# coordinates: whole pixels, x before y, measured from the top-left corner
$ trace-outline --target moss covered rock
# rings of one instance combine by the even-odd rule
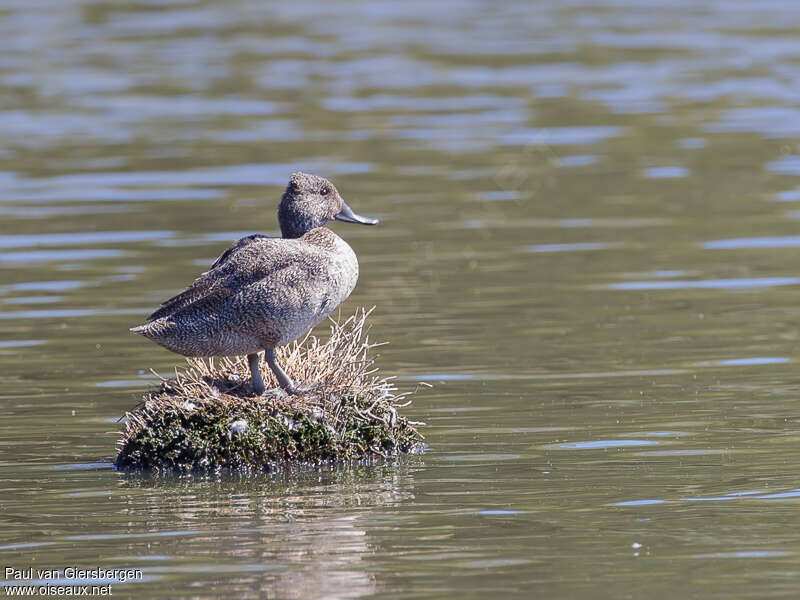
[[[309,392],[289,397],[277,388],[259,397],[252,395],[246,361],[225,359],[217,361],[193,359],[171,379],[163,379],[159,388],[148,392],[139,406],[128,413],[115,464],[121,469],[187,472],[205,472],[223,470],[252,471],[278,468],[287,464],[358,460],[392,456],[421,449],[422,437],[414,427],[419,425],[398,415],[397,409],[408,404],[408,393],[400,394],[390,378],[379,376],[369,355],[375,344],[370,344],[365,331],[366,310],[342,322],[333,322],[329,339],[324,343],[312,336],[290,347],[279,349],[279,358],[290,376],[311,386]],[[263,373],[267,385],[278,386],[268,368]]]

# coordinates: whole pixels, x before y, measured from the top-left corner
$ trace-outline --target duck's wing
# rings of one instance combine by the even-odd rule
[[[263,245],[263,241],[277,239],[261,234],[253,234],[240,239],[229,247],[214,261],[209,270],[201,274],[187,289],[163,302],[160,307],[147,318],[149,322],[174,313],[201,300],[208,300],[216,295],[232,293],[238,287],[262,276],[264,265],[252,260],[247,260],[246,255],[257,246]],[[237,260],[238,257],[245,260]]]
[[[252,234],[238,240],[222,253],[214,262],[208,272],[203,274],[209,273],[215,269],[224,265],[233,254],[259,240],[279,239],[262,234]]]

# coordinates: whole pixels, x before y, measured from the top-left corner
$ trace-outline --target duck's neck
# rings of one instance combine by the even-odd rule
[[[315,228],[325,224],[325,220],[319,218],[312,214],[289,209],[282,204],[279,210],[278,218],[283,238],[299,238],[309,231]]]
[[[282,236],[284,238],[297,238],[301,237],[309,231],[319,226],[312,218],[308,218],[302,215],[295,215],[290,219],[280,219],[280,224]]]
[[[297,227],[293,224],[280,223],[281,229],[282,237],[292,239],[301,237],[308,231],[301,227]]]

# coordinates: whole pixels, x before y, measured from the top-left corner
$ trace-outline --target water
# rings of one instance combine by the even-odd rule
[[[562,598],[794,598],[798,589],[800,442],[797,405],[800,175],[800,8],[788,1],[493,3],[222,3],[160,0],[127,3],[6,1],[0,12],[0,568],[140,568],[142,578],[112,585],[117,597],[432,598],[545,597]],[[373,337],[392,342],[381,350],[380,365],[406,388],[431,382],[405,414],[426,423],[427,453],[384,464],[240,477],[175,479],[122,474],[111,469],[119,418],[154,380],[149,368],[167,374],[181,359],[127,333],[160,301],[184,287],[235,238],[254,231],[276,233],[275,204],[291,170],[329,175],[355,211],[383,219],[379,228],[334,225],[359,254],[362,276],[344,311],[374,304]]]

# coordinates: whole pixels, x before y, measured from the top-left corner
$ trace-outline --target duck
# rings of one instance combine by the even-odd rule
[[[331,314],[354,291],[359,275],[358,259],[352,248],[326,225],[333,220],[362,225],[377,225],[379,220],[356,214],[345,202],[333,184],[323,177],[300,172],[292,174],[278,206],[278,219],[282,237],[253,234],[239,239],[229,247],[185,290],[163,302],[147,319],[145,324],[131,328],[132,332],[142,335],[173,352],[189,357],[247,356],[254,394],[261,397],[266,390],[259,366],[261,352],[283,391],[291,395],[305,392],[311,388],[295,381],[283,370],[276,357],[275,348],[285,345],[305,334]]]

